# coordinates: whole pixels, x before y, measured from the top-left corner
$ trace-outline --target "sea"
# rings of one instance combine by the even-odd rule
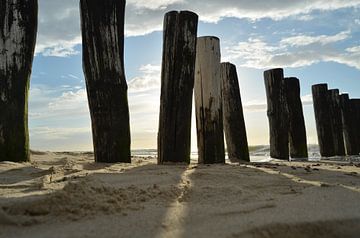
[[[290,161],[314,161],[312,162],[321,161],[333,161],[356,162],[360,162],[360,155],[356,156],[345,156],[325,157],[327,158],[321,157],[318,145],[308,145],[308,152],[309,158],[303,159],[298,159],[290,158]],[[270,145],[261,145],[259,146],[249,146],[250,158],[251,162],[257,162],[259,163],[264,162],[277,161],[278,160],[270,157]],[[137,150],[132,150],[132,156],[140,157],[145,158],[153,158],[157,156],[157,149],[139,149]],[[191,160],[196,162],[198,158],[198,154],[195,150],[191,154]],[[228,161],[228,157],[226,152],[226,161]]]

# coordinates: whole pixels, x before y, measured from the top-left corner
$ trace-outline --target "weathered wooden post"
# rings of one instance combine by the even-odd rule
[[[37,0],[1,0],[0,3],[0,97],[0,161],[24,162],[30,160],[29,153],[28,114],[28,93],[37,32],[37,24],[38,4]]]
[[[173,11],[167,13],[164,18],[162,71],[161,78],[161,95],[159,124],[158,141],[158,163],[169,162],[183,162],[190,163],[191,141],[191,126],[192,98],[194,85],[197,33],[198,17],[195,13],[187,11]]]
[[[108,0],[104,1],[92,0],[80,0],[83,56],[83,67],[86,80],[88,98],[91,117],[95,160],[98,162],[105,162],[109,163],[118,162],[131,162],[130,151],[130,137],[129,114],[127,94],[127,84],[125,78],[123,55],[124,47],[124,26],[125,0]]]
[[[345,156],[344,138],[343,136],[342,123],[341,112],[340,103],[339,90],[337,89],[331,89],[333,90],[328,90],[328,98],[330,107],[330,111],[331,115],[330,115],[332,130],[334,141],[334,150],[335,155],[341,156]]]
[[[195,98],[196,114],[197,134],[199,163],[211,164],[214,163],[225,163],[224,139],[223,130],[222,107],[221,85],[220,70],[220,40],[216,37],[208,36],[206,37],[199,37],[197,43],[197,48],[195,82]]]
[[[286,90],[287,102],[289,114],[289,131],[290,153],[291,158],[307,158],[308,156],[306,130],[303,112],[303,108],[301,100],[300,91],[300,86],[299,79],[294,77],[285,78],[285,86]]]
[[[264,72],[264,78],[266,90],[268,108],[267,113],[269,121],[270,137],[270,156],[274,158],[285,160],[289,160],[289,130],[288,111],[283,70],[284,69],[272,69]]]
[[[344,138],[346,151],[347,155],[357,155],[357,142],[356,135],[354,127],[355,127],[354,123],[356,123],[354,119],[354,118],[350,102],[349,95],[347,94],[341,94],[340,97],[341,114],[342,116],[343,132]]]
[[[350,100],[351,104],[353,119],[353,128],[356,141],[356,145],[355,154],[358,155],[360,154],[360,99],[352,99]]]
[[[226,140],[227,150],[230,161],[235,162],[239,160],[250,161],[247,138],[245,123],[243,114],[243,110],[236,67],[236,66],[230,63],[222,63],[221,66],[222,95],[223,119],[224,129]]]
[[[321,156],[326,157],[330,157],[335,155],[334,144],[334,139],[332,131],[331,120],[331,115],[328,97],[328,88],[327,84],[318,84],[312,86],[312,93],[313,97],[314,111],[316,122],[317,133]]]

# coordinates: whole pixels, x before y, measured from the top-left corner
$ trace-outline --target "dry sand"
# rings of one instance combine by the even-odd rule
[[[237,164],[215,165],[170,165],[158,166],[155,159],[133,158],[133,164],[93,164],[93,155],[89,153],[50,153],[37,152],[32,154],[32,162],[22,164],[6,162],[0,163],[0,237],[171,237],[353,237],[360,238],[360,171],[359,164],[332,162],[277,162],[241,165]]]

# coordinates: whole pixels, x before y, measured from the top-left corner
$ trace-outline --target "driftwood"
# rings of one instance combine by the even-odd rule
[[[291,158],[308,158],[307,144],[306,131],[304,117],[303,112],[303,108],[300,95],[300,86],[299,79],[292,77],[285,79],[287,102],[289,113],[289,132],[290,154]]]
[[[20,162],[29,161],[28,109],[28,93],[37,32],[37,23],[38,5],[37,0],[1,0],[0,3],[0,97],[0,161],[9,161]]]
[[[344,143],[343,131],[341,113],[339,90],[337,89],[333,89],[328,91],[328,97],[330,108],[330,113],[331,113],[330,117],[331,121],[332,131],[334,142],[333,147],[334,145],[334,151],[335,155],[342,156],[346,155],[345,154],[345,150]]]
[[[197,33],[198,17],[195,13],[187,11],[178,12],[173,11],[166,14],[164,20],[162,73],[161,78],[161,96],[159,126],[158,139],[158,163],[169,162],[183,162],[190,163],[191,137],[191,125],[192,99],[194,84]]]
[[[264,72],[264,78],[266,90],[267,102],[268,107],[267,112],[268,117],[269,121],[270,137],[270,156],[274,158],[285,160],[289,160],[289,126],[287,102],[285,89],[285,85],[283,73],[283,69],[273,69]]]
[[[131,162],[130,151],[130,137],[129,114],[127,94],[127,84],[125,78],[123,54],[124,54],[124,26],[125,0],[108,0],[104,1],[92,0],[80,0],[81,16],[81,24],[83,44],[83,66],[86,82],[90,113],[91,115],[93,140],[95,159],[98,162]]]
[[[328,88],[327,84],[318,84],[312,86],[312,93],[313,97],[314,111],[316,122],[317,133],[321,156],[326,157],[330,157],[335,155],[334,144],[334,136],[332,132],[331,113],[328,97]]]
[[[224,139],[223,132],[222,107],[221,87],[220,68],[220,43],[218,38],[214,37],[199,37],[197,44],[196,69],[195,78],[195,96],[196,116],[197,130],[198,152],[199,163],[211,164],[214,163],[225,163]]]
[[[230,63],[222,63],[221,66],[222,95],[223,119],[224,129],[226,140],[227,150],[229,159],[234,162],[240,160],[250,161],[249,154],[246,130],[244,118],[243,114],[243,110],[236,67],[236,66]]]
[[[357,155],[357,141],[355,129],[354,130],[356,121],[355,123],[353,112],[351,106],[350,100],[348,94],[341,94],[340,97],[341,113],[342,117],[343,131],[345,146],[347,156],[348,155]]]

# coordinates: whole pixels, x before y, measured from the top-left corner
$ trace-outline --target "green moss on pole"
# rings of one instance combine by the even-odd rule
[[[38,5],[37,0],[0,0],[0,86],[0,161],[5,161],[24,162],[30,160],[29,151],[28,116],[28,97],[31,71],[34,54],[37,31],[37,23]]]

